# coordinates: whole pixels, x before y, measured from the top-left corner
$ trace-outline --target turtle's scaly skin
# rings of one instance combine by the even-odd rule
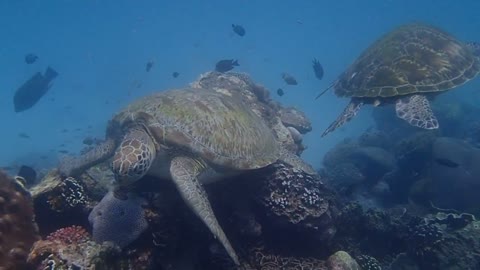
[[[183,89],[169,91],[151,95],[134,102],[113,119],[122,126],[128,126],[129,122],[136,123],[143,122],[146,128],[159,145],[165,145],[177,147],[201,157],[211,163],[232,169],[244,170],[262,168],[276,161],[279,156],[279,147],[272,132],[265,123],[241,102],[237,102],[234,98],[204,89]]]
[[[463,84],[476,76],[480,71],[480,61],[466,44],[457,40],[447,33],[428,25],[416,23],[402,26],[385,35],[367,49],[339,78],[335,86],[335,92],[338,96],[368,98],[386,98],[418,93],[438,92],[447,90]]]

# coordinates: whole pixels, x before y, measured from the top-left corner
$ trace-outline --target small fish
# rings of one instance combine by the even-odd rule
[[[64,154],[66,154],[70,152],[66,150],[65,150],[60,150],[57,152]]]
[[[21,138],[28,139],[31,137],[29,135],[23,132],[21,133],[20,133],[17,135]]]
[[[36,182],[37,174],[35,170],[31,167],[30,166],[22,165],[19,170],[17,174],[19,176],[25,179],[26,183],[29,184],[33,184]]]
[[[25,61],[27,64],[31,64],[35,63],[38,58],[38,56],[32,53],[30,53],[25,55]]]
[[[238,60],[230,59],[224,59],[226,60],[221,60],[216,63],[215,70],[219,72],[226,72],[232,70],[235,66],[239,66]]]
[[[320,80],[322,80],[324,73],[323,67],[322,66],[318,60],[314,58],[313,61],[313,69],[316,77]]]
[[[246,34],[246,32],[243,26],[239,25],[232,24],[232,28],[234,32],[238,35],[242,37]]]
[[[279,96],[283,96],[284,94],[284,90],[282,88],[278,88],[277,91],[277,95]]]
[[[451,160],[444,158],[435,158],[435,162],[436,162],[440,165],[452,168],[456,168],[460,166],[461,165]]]
[[[58,76],[58,73],[49,66],[43,75],[39,71],[34,75],[19,88],[16,91],[13,99],[15,112],[21,112],[29,109],[33,107],[47,92],[51,88],[52,84],[52,80]]]
[[[153,66],[154,64],[154,62],[152,61],[148,61],[146,65],[146,72],[149,72]]]
[[[173,78],[177,78],[180,74],[179,72],[173,72],[172,75]]]
[[[282,74],[282,79],[289,85],[297,85],[298,83],[295,78],[292,75],[285,73]]]

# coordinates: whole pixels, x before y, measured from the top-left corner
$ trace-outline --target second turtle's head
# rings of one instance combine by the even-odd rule
[[[116,150],[111,166],[113,172],[117,183],[122,186],[127,186],[132,184],[146,175],[156,155],[156,151],[150,136],[141,130],[132,130],[126,134],[123,140]]]

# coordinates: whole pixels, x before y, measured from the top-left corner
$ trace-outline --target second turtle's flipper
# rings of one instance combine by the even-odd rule
[[[413,126],[419,127],[425,129],[436,129],[439,127],[439,123],[430,107],[429,102],[425,96],[421,95],[414,95],[399,99],[396,103],[396,113],[399,118],[403,119]]]
[[[82,155],[77,157],[69,156],[62,158],[58,167],[60,173],[66,176],[76,176],[82,173],[90,167],[100,163],[106,160],[113,155],[116,147],[116,143],[114,139],[108,139],[93,149]]]
[[[323,132],[322,137],[333,131],[352,119],[358,112],[363,104],[363,102],[356,100],[352,99],[339,117]]]
[[[208,169],[200,162],[188,157],[176,157],[171,162],[170,169],[170,173],[173,180],[182,197],[187,204],[194,212],[206,225],[209,229],[224,247],[229,255],[236,264],[239,265],[239,263],[237,255],[219,224],[215,216],[205,191],[198,179],[198,177]]]

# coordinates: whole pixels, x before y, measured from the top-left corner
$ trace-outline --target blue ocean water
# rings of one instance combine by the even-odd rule
[[[113,1],[33,0],[0,1],[0,117],[2,124],[0,166],[27,164],[40,168],[55,165],[61,149],[76,153],[82,148],[82,139],[88,136],[104,137],[106,122],[115,112],[135,98],[155,91],[184,86],[197,79],[200,74],[212,70],[219,59],[238,58],[240,65],[236,70],[250,74],[254,80],[272,90],[272,96],[284,104],[298,107],[305,112],[312,121],[314,130],[305,137],[305,144],[309,147],[302,156],[315,166],[320,166],[323,154],[337,142],[348,136],[353,136],[372,125],[370,110],[365,108],[358,117],[336,132],[320,139],[321,133],[339,114],[347,102],[329,93],[317,101],[315,95],[327,86],[370,44],[381,35],[401,24],[417,20],[439,26],[464,41],[480,41],[480,1],[419,0],[324,1],[312,0],[298,1],[248,0],[226,1],[155,1],[149,0],[135,1],[121,0]],[[54,67],[60,74],[45,97],[30,110],[19,113],[13,111],[13,95],[16,89],[35,72],[44,70],[48,66]],[[476,80],[446,94],[442,98],[460,97],[478,105],[480,81]],[[311,68],[312,58],[318,58],[326,71],[322,81],[316,80]],[[281,79],[281,72],[288,72],[297,78],[299,85],[286,87]],[[248,33],[243,37],[236,36],[231,29],[231,23],[243,25]],[[27,66],[22,58],[29,52],[37,54],[40,59],[34,64]],[[279,87],[283,87],[287,94],[280,98],[273,93]],[[155,63],[150,72],[145,73],[145,63],[152,59]],[[181,75],[175,79],[170,75],[177,70]],[[29,134],[29,139],[19,137],[20,133]]]

